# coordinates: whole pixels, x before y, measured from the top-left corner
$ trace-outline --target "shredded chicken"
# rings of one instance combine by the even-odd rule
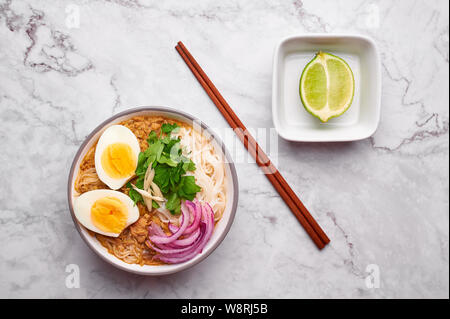
[[[130,232],[131,234],[139,243],[143,243],[146,239],[148,232],[147,227],[149,223],[150,219],[150,217],[147,213],[147,215],[142,216],[139,220],[130,226]]]

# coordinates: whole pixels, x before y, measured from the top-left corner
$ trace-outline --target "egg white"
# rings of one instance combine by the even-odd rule
[[[114,197],[120,200],[126,207],[128,212],[126,225],[124,229],[135,222],[139,219],[139,209],[133,202],[130,197],[123,193],[116,191],[103,189],[85,192],[75,199],[73,206],[75,215],[78,221],[85,227],[90,230],[103,235],[113,237],[117,237],[121,234],[115,233],[105,232],[99,229],[92,223],[91,216],[91,208],[98,199],[106,197]]]
[[[102,167],[101,158],[104,151],[109,145],[117,143],[123,143],[129,145],[135,157],[136,163],[140,152],[140,148],[139,143],[136,137],[131,130],[124,126],[120,125],[114,125],[107,128],[102,134],[97,144],[95,152],[95,166],[96,172],[100,180],[104,183],[110,188],[114,190],[120,189],[133,175],[134,177],[134,170],[130,175],[123,178],[116,179],[109,176]]]

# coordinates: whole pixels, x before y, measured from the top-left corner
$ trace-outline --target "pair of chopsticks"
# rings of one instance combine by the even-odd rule
[[[256,141],[233,111],[203,70],[181,41],[180,40],[175,48],[208,95],[237,135],[248,151],[254,157],[256,162],[262,169],[266,176],[283,199],[319,249],[324,248],[330,241],[326,234],[311,215],[280,173],[260,147]]]

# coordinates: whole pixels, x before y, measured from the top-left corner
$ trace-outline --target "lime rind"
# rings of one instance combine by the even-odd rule
[[[346,61],[341,58],[337,56],[332,54],[319,51],[316,55],[305,67],[301,75],[300,79],[299,88],[300,98],[305,109],[309,113],[320,120],[325,123],[332,118],[338,117],[343,114],[349,109],[352,104],[354,98],[355,88],[355,81],[353,73],[350,67]],[[335,59],[343,63],[351,76],[352,84],[352,91],[351,96],[345,107],[339,110],[340,112],[334,113],[330,111],[326,116],[322,117],[313,110],[306,102],[303,96],[302,87],[303,80],[306,73],[313,63],[317,63],[317,59],[324,60],[319,62],[323,65],[325,70],[327,70],[326,61],[329,57]],[[318,113],[323,113],[322,111]],[[327,76],[328,79],[328,73]]]

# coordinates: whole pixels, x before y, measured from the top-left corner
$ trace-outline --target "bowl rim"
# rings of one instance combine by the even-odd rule
[[[223,142],[212,129],[199,119],[188,113],[170,107],[160,106],[142,106],[131,108],[114,115],[105,120],[93,129],[87,136],[79,147],[73,159],[69,173],[67,185],[67,195],[69,210],[71,217],[80,236],[88,247],[98,256],[103,260],[115,267],[125,271],[141,275],[158,276],[171,274],[191,268],[207,258],[222,242],[228,233],[234,221],[236,213],[239,197],[239,185],[235,166],[230,155]],[[83,151],[87,145],[95,135],[107,125],[119,118],[128,115],[147,111],[172,113],[185,118],[191,121],[196,121],[200,123],[202,129],[207,131],[219,145],[227,161],[230,170],[233,187],[233,201],[229,220],[224,229],[208,253],[201,254],[201,257],[191,264],[174,264],[174,269],[163,272],[154,273],[148,270],[144,271],[136,270],[132,269],[108,259],[100,253],[97,250],[87,239],[82,233],[82,229],[75,216],[72,201],[72,185],[74,181],[74,174],[76,166]]]
[[[382,82],[380,52],[377,44],[373,38],[362,34],[352,33],[313,33],[311,34],[291,34],[280,39],[276,44],[273,51],[272,66],[272,121],[279,136],[285,140],[293,142],[319,143],[324,142],[347,142],[364,140],[374,135],[380,125],[381,115]],[[376,85],[377,83],[375,117],[374,125],[367,129],[365,133],[356,137],[347,135],[347,136],[339,138],[304,138],[306,137],[295,138],[290,135],[286,135],[284,130],[280,129],[280,124],[277,111],[278,111],[278,103],[277,103],[279,83],[278,82],[278,62],[281,49],[288,41],[297,40],[326,39],[331,40],[341,39],[345,38],[359,41],[367,43],[375,53],[376,75]]]

